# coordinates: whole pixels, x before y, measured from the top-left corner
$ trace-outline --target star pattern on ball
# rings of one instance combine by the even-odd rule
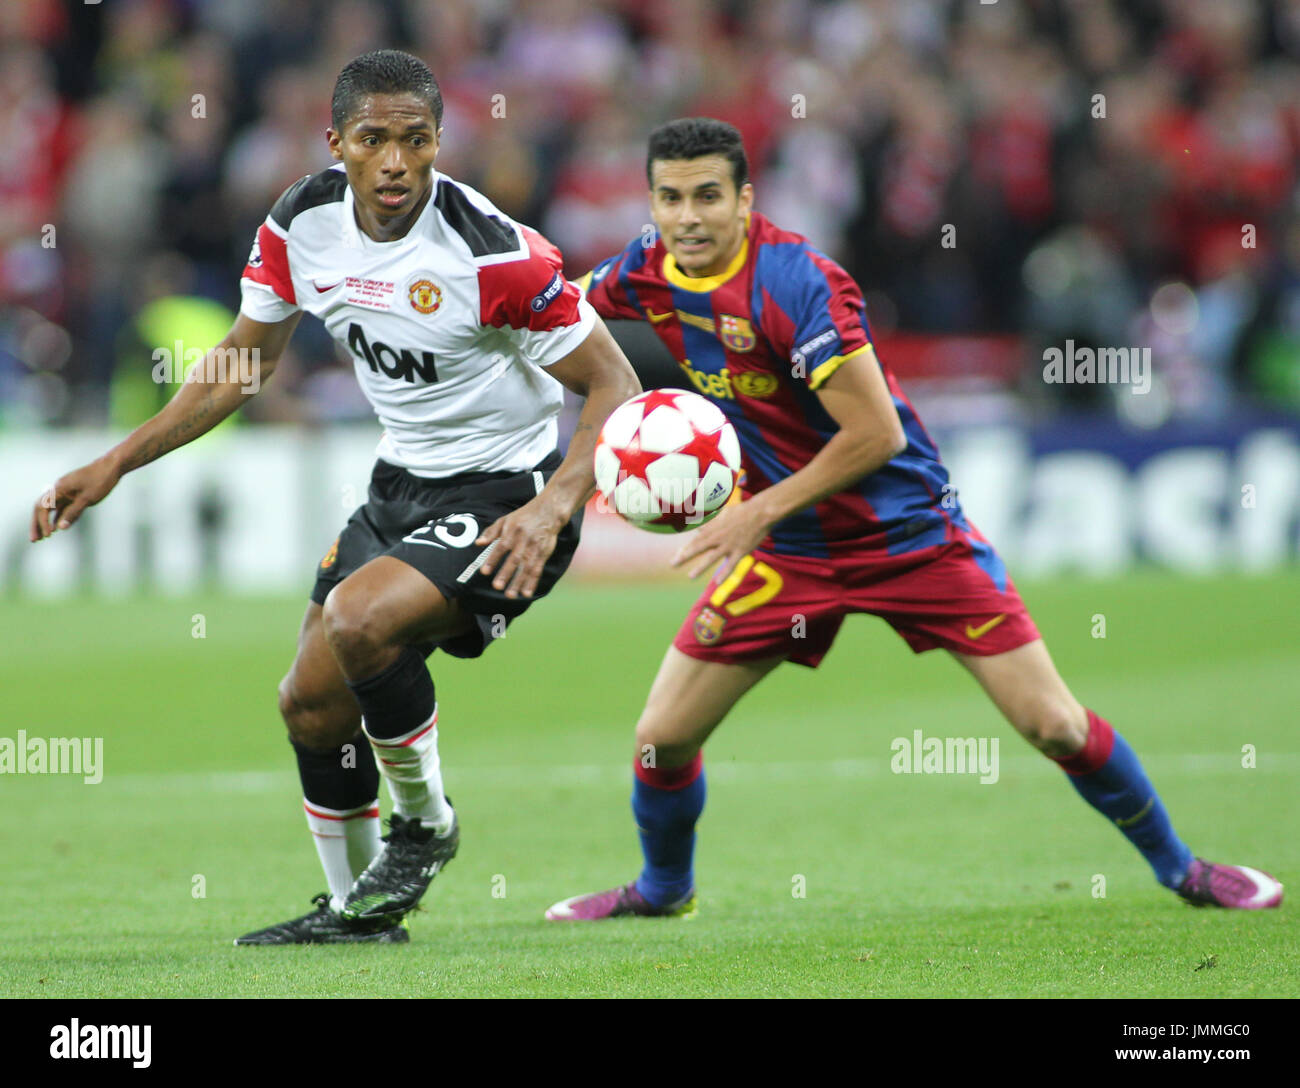
[[[640,401],[643,412],[643,418],[650,415],[653,410],[664,405],[676,411],[681,411],[678,403],[679,393],[673,390],[657,389],[641,395]]]
[[[696,457],[699,467],[699,475],[702,480],[711,464],[715,463],[723,465],[733,477],[734,482],[735,474],[723,455],[717,440],[716,432],[702,432],[692,425],[693,438],[677,452]]]
[[[737,483],[740,468],[729,463],[722,439],[732,426],[714,405],[690,392],[678,389],[649,390],[627,403],[640,409],[640,419],[629,435],[625,419],[620,433],[628,436],[618,444],[604,443],[618,464],[618,486],[627,481],[638,481],[654,501],[662,505],[660,514],[651,516],[629,509],[616,509],[625,519],[642,528],[678,532],[686,531],[715,516],[721,507],[715,507],[702,514],[697,510],[704,478],[712,472],[710,490],[716,503],[720,481],[713,465],[721,465],[733,488]],[[669,413],[654,428],[658,441],[651,450],[642,446],[642,431],[650,417],[663,408]],[[667,435],[685,433],[687,439],[665,449]],[[651,484],[656,463],[670,457],[676,459],[671,468],[663,465]],[[686,497],[671,497],[672,485],[678,481],[687,491]],[[623,497],[629,501],[641,490],[635,486]],[[696,403],[701,400],[711,411],[701,410]],[[703,414],[708,422],[696,422]]]
[[[659,459],[664,454],[642,450],[639,434],[633,436],[631,440],[625,447],[615,450],[623,473],[628,477],[635,477],[643,480],[647,479],[646,473],[649,466]]]

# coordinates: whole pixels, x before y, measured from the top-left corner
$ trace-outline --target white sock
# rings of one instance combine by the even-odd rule
[[[377,800],[350,810],[334,810],[303,799],[306,816],[329,887],[333,909],[339,910],[355,879],[378,853],[381,847],[378,804]]]
[[[380,771],[386,781],[396,812],[409,819],[418,817],[425,827],[432,827],[439,836],[445,835],[452,825],[453,811],[445,800],[437,744],[437,708],[435,704],[432,718],[407,734],[394,738],[376,739],[367,732]]]

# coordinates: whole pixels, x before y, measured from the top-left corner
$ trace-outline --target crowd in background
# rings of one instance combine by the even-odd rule
[[[894,331],[1025,334],[1027,372],[1043,342],[1151,346],[1173,383],[1175,410],[1195,418],[1256,401],[1300,408],[1300,185],[1300,0],[382,0],[68,0],[22,0],[0,7],[0,426],[138,422],[174,391],[150,381],[151,350],[176,338],[218,340],[238,307],[238,278],[258,223],[287,184],[331,163],[324,139],[334,78],[347,60],[371,48],[402,46],[426,59],[440,80],[446,106],[439,169],[482,190],[506,212],[543,230],[564,252],[573,277],[621,247],[648,222],[643,151],[648,130],[670,117],[705,113],[735,123],[749,147],[758,209],[843,262],[863,288],[878,338]],[[319,324],[307,319],[252,415],[273,419],[324,419],[366,414],[353,381]]]

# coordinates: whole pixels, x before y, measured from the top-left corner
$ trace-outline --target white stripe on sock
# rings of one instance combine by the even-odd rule
[[[427,826],[432,826],[440,836],[451,827],[453,813],[444,796],[437,742],[437,706],[429,720],[405,735],[395,738],[376,739],[367,732],[380,771],[387,783],[395,811],[407,818],[418,818]]]
[[[380,848],[377,800],[350,810],[336,810],[313,803],[304,798],[304,810],[336,909],[348,893],[356,876],[360,874],[378,852]]]

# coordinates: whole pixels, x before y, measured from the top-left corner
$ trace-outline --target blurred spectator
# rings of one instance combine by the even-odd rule
[[[1300,237],[1294,219],[1300,200],[1300,0],[908,0],[341,0],[120,0],[100,6],[33,0],[0,6],[0,346],[0,395],[66,421],[104,420],[123,330],[140,330],[142,271],[181,261],[189,298],[237,307],[239,274],[255,227],[287,184],[332,162],[324,143],[333,78],[351,56],[385,44],[413,50],[430,62],[443,84],[446,126],[438,165],[553,236],[575,276],[621,246],[648,221],[643,142],[651,127],[673,116],[704,113],[734,122],[746,138],[759,208],[841,260],[864,286],[879,327],[926,333],[1022,333],[1029,356],[1048,340],[1120,345],[1142,339],[1166,370],[1169,411],[1193,415],[1228,409],[1241,394],[1300,404]],[[304,321],[263,418],[347,417],[359,403],[339,392],[350,378],[318,323]],[[15,347],[73,338],[57,375]]]
[[[6,150],[0,161],[0,302],[22,302],[52,317],[61,313],[63,301],[56,211],[76,138],[74,116],[55,91],[52,68],[40,50],[25,43],[0,45],[0,143]]]
[[[164,252],[151,257],[141,272],[133,318],[117,338],[115,364],[111,381],[109,423],[120,430],[131,430],[160,410],[173,395],[192,366],[202,358],[202,353],[223,339],[234,319],[234,313],[216,301],[194,295],[195,269],[180,253]],[[242,417],[237,413],[219,426],[226,426]]]
[[[644,145],[645,141],[631,116],[614,108],[601,111],[580,127],[578,136],[554,182],[549,209],[540,227],[561,250],[571,268],[587,269],[622,249],[649,221]]]

